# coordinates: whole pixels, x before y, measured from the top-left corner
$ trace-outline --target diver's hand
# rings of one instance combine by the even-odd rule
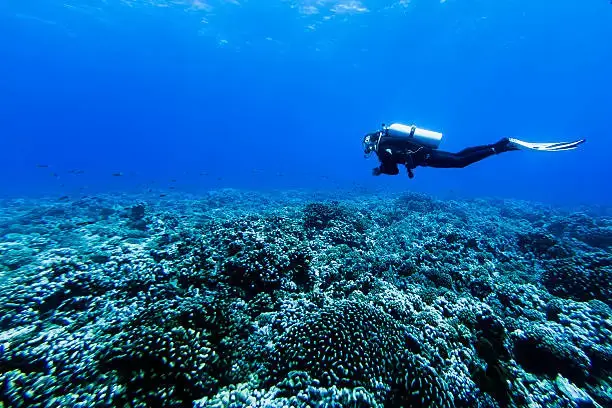
[[[379,167],[376,167],[372,169],[372,175],[375,176],[379,176],[381,173],[381,171]]]

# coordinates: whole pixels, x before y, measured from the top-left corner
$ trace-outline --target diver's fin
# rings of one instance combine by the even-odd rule
[[[586,139],[582,139],[570,142],[564,142],[542,143],[536,143],[528,142],[513,138],[509,138],[510,143],[515,146],[519,148],[523,148],[531,150],[552,152],[559,151],[573,150],[586,141]]]

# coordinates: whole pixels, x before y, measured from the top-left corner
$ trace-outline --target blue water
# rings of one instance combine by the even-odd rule
[[[0,2],[0,194],[7,196],[159,191],[171,188],[195,192],[222,187],[258,189],[301,188],[311,189],[364,188],[427,192],[439,195],[498,196],[562,203],[610,204],[612,197],[609,180],[612,172],[610,128],[612,124],[612,5],[603,0],[580,2],[566,0],[430,1],[219,1],[97,0],[56,2],[4,0]],[[405,175],[373,177],[370,169],[377,165],[375,158],[364,159],[360,143],[363,135],[384,123],[403,122],[445,133],[441,149],[455,151],[474,144],[491,143],[506,135],[532,141],[563,141],[586,137],[588,142],[575,151],[559,153],[513,152],[493,157],[463,169],[417,168],[411,181]]]

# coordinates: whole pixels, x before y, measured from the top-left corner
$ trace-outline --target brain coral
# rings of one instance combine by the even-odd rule
[[[348,388],[363,387],[372,392],[380,399],[393,405],[428,407],[454,407],[452,398],[443,379],[428,365],[427,360],[415,354],[419,348],[418,344],[402,325],[398,324],[387,314],[367,303],[351,301],[339,301],[309,313],[302,319],[290,325],[283,333],[272,357],[275,379],[281,380],[293,371],[303,371],[327,387],[335,386]]]

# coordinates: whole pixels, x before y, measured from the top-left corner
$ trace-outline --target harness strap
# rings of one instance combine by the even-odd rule
[[[414,134],[416,130],[416,126],[412,125],[411,127],[411,131],[409,137],[412,138],[414,137]]]
[[[416,167],[414,162],[414,158],[413,155],[417,153],[424,148],[421,146],[415,151],[411,150],[407,150],[406,153],[407,161],[405,165],[406,167],[409,178],[412,179],[414,176],[413,170],[411,169]],[[410,162],[410,164],[408,164],[408,159]]]

